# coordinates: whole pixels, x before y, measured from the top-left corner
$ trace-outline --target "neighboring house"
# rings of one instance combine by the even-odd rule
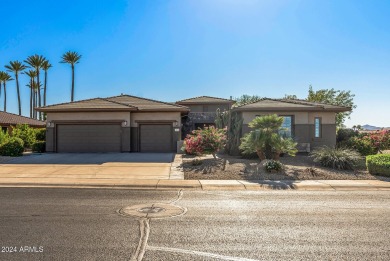
[[[251,130],[247,124],[256,117],[271,114],[276,114],[284,118],[282,134],[294,138],[298,143],[299,150],[308,152],[312,149],[319,146],[335,146],[336,142],[336,124],[335,117],[336,113],[350,111],[352,108],[311,102],[300,100],[277,99],[270,99],[266,98],[259,101],[234,108],[233,110],[241,114],[243,121],[242,136]]]
[[[182,136],[183,138],[193,130],[207,126],[215,126],[215,122],[216,112],[219,109],[221,112],[230,110],[235,101],[232,100],[207,96],[202,96],[198,97],[190,98],[178,101],[175,103],[187,107],[191,110],[187,115],[183,116],[183,121]]]
[[[2,111],[0,111],[0,126],[2,131],[11,133],[13,131],[12,130],[11,126],[15,127],[16,125],[21,124],[26,124],[33,128],[44,128],[45,126],[45,122],[30,118]]]
[[[46,113],[47,117],[46,146],[46,151],[51,152],[175,152],[177,144],[181,139],[180,130],[182,115],[189,111],[187,107],[175,104],[127,95],[105,98],[97,98],[47,106],[36,109]]]

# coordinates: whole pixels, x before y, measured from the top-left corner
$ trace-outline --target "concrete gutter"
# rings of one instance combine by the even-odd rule
[[[128,179],[119,178],[117,179],[88,179],[66,178],[46,178],[42,179],[34,178],[0,178],[0,187],[55,187],[78,188],[105,188],[128,189],[174,189],[197,190],[289,190],[325,191],[354,190],[390,190],[390,182],[375,180],[312,180],[290,181],[275,181],[267,180],[255,181],[233,180],[164,180],[154,179],[156,180]]]

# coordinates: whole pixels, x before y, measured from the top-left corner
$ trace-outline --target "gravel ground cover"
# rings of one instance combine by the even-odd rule
[[[338,170],[322,167],[316,163],[306,155],[298,155],[294,157],[281,157],[280,160],[284,165],[284,169],[279,172],[274,172],[270,173],[264,170],[263,163],[256,159],[243,159],[238,156],[232,156],[221,154],[215,159],[211,156],[197,156],[183,155],[183,167],[185,179],[190,180],[196,179],[223,180],[357,180],[361,179],[366,180],[381,180],[390,181],[390,178],[371,175],[365,168],[364,159],[356,170]]]

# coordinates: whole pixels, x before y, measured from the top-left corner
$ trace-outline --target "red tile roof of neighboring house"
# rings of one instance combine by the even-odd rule
[[[3,126],[7,126],[21,124],[27,124],[34,127],[45,127],[45,122],[30,118],[29,117],[21,116],[14,114],[2,111],[0,111],[0,125]]]

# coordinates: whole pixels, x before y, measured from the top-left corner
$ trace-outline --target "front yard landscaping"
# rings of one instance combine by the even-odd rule
[[[216,160],[211,155],[205,156],[199,156],[183,155],[183,167],[185,179],[190,180],[200,179],[219,180],[360,180],[376,180],[378,179],[386,181],[390,181],[390,177],[375,176],[370,174],[365,167],[365,162],[363,158],[355,170],[337,170],[320,166],[319,163],[314,162],[311,158],[306,155],[299,154],[294,157],[289,156],[281,157],[280,161],[285,166],[280,172],[267,172],[263,166],[264,161],[260,162],[259,159],[244,159],[239,156],[230,156],[226,154],[219,154]]]

